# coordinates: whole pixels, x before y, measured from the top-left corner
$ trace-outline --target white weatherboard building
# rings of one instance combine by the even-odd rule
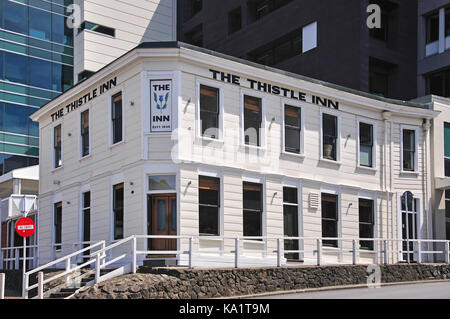
[[[31,116],[40,126],[39,231],[40,265],[68,254],[76,243],[106,240],[107,244],[134,235],[143,235],[137,241],[138,259],[175,259],[181,265],[188,264],[188,254],[170,254],[171,250],[187,251],[193,246],[192,264],[199,266],[224,266],[234,264],[236,244],[241,264],[262,265],[276,262],[277,239],[286,236],[303,238],[281,242],[284,249],[303,251],[283,254],[282,262],[291,261],[315,263],[319,251],[325,263],[351,262],[351,249],[357,249],[360,262],[371,263],[387,257],[387,262],[430,257],[398,252],[409,248],[406,242],[395,242],[390,239],[432,239],[429,177],[431,173],[427,152],[430,148],[429,122],[439,114],[421,104],[384,99],[241,60],[178,42],[143,43],[46,105]],[[129,246],[120,246],[112,252],[118,256],[130,252]],[[408,190],[415,196],[405,204],[402,194]],[[144,238],[148,236],[184,236],[178,239]],[[388,253],[382,257],[380,245],[387,245]],[[422,243],[420,249],[432,248]],[[410,243],[410,250],[418,247]]]

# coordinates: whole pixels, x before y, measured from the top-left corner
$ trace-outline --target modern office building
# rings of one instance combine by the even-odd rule
[[[344,1],[326,0],[322,1],[308,0],[233,0],[229,1],[179,0],[178,8],[178,40],[269,66],[362,91],[396,99],[409,100],[417,97],[417,87],[413,81],[417,76],[417,0],[402,1],[398,0],[380,0]],[[369,4],[378,4],[381,9],[381,27],[377,29],[369,29],[367,24]]]
[[[148,1],[144,0],[126,0],[122,1],[110,0],[24,0],[18,1],[0,0],[0,175],[17,168],[38,164],[39,131],[38,126],[29,119],[29,115],[79,81],[87,77],[142,42],[176,40],[176,5],[175,0]],[[78,20],[71,19],[79,16]],[[78,27],[76,21],[81,23]]]
[[[426,182],[430,175],[427,155],[430,148],[429,122],[439,114],[423,104],[387,99],[253,63],[194,46],[177,42],[143,43],[47,104],[31,116],[39,125],[42,132],[39,201],[39,263],[44,264],[72,252],[73,244],[85,241],[119,242],[108,257],[108,262],[129,263],[135,251],[140,264],[150,258],[147,251],[162,252],[156,258],[175,261],[180,265],[213,266],[234,265],[237,257],[241,265],[272,265],[277,262],[277,237],[287,251],[280,262],[316,263],[319,252],[325,263],[352,262],[352,251],[357,251],[358,262],[364,263],[431,260],[433,256],[417,252],[432,248],[425,242],[418,244],[407,240],[431,239],[430,190]],[[138,238],[134,251],[126,239],[135,236],[184,236],[180,238]],[[285,236],[306,238],[301,240],[283,240]],[[411,190],[412,195],[407,201],[402,195]],[[184,252],[191,248],[194,252],[190,259]]]
[[[72,2],[63,0],[43,1],[20,1],[0,0],[0,174],[6,173],[17,168],[34,165],[38,163],[39,132],[38,125],[29,119],[29,115],[73,85],[73,68],[74,54],[72,30],[66,27],[67,12],[66,7]]]
[[[437,0],[433,1],[423,0],[419,0],[418,21],[418,97],[430,94],[446,97],[450,97],[450,1],[446,0]]]

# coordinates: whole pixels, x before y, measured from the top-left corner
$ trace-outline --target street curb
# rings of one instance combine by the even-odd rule
[[[311,288],[291,290],[277,291],[256,294],[244,295],[227,297],[211,298],[214,299],[241,299],[262,297],[269,296],[284,295],[302,293],[307,293],[329,291],[341,290],[352,289],[358,289],[369,288],[367,284],[360,284],[356,285],[332,286],[327,287],[315,288]],[[404,282],[382,283],[379,285],[382,287],[388,286],[407,285],[421,284],[434,283],[439,283],[450,282],[450,278],[445,280],[432,280],[412,281]]]

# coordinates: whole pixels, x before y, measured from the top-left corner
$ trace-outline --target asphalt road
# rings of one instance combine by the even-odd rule
[[[260,299],[450,299],[450,282],[442,282],[438,283],[412,284],[389,286],[378,288],[344,289],[316,292],[308,292],[291,294],[268,296],[257,298]]]

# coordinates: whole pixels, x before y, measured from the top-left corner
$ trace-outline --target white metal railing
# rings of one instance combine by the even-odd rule
[[[429,240],[413,239],[409,240],[397,239],[363,238],[348,238],[288,237],[250,237],[216,236],[175,236],[135,235],[115,242],[107,246],[105,241],[99,242],[26,273],[24,280],[24,295],[26,299],[28,291],[37,288],[39,298],[43,297],[43,285],[85,267],[95,264],[95,279],[92,284],[98,283],[126,273],[136,273],[139,257],[142,261],[146,256],[165,255],[176,256],[177,260],[183,255],[187,255],[187,267],[192,268],[200,255],[211,254],[232,257],[234,267],[250,266],[240,261],[244,257],[259,255],[263,257],[272,257],[275,261],[274,266],[282,267],[284,255],[292,253],[303,257],[314,258],[314,264],[321,265],[325,264],[324,256],[335,255],[339,263],[346,264],[358,264],[361,256],[372,259],[375,264],[382,263],[386,264],[401,261],[405,255],[405,262],[415,262],[422,263],[425,255],[443,255],[445,263],[450,263],[450,240]],[[138,240],[169,239],[177,241],[177,249],[170,250],[138,250]],[[62,262],[66,262],[66,269],[61,273],[45,280],[41,273],[37,284],[29,286],[28,282],[30,275],[51,267]],[[209,249],[200,248],[200,241],[218,241],[220,246]],[[76,256],[90,259],[72,268],[70,260]],[[298,249],[284,250],[285,241],[298,241]],[[372,242],[373,249],[367,250],[360,247],[361,242]],[[107,274],[101,274],[102,269],[118,267]],[[86,256],[86,251],[91,251],[95,248],[99,248]],[[329,243],[336,244],[332,247],[323,245]],[[252,248],[245,244],[256,245],[258,248]],[[434,246],[438,244],[442,246],[439,250]],[[120,250],[113,253],[114,249]]]
[[[23,283],[23,297],[27,300],[29,291],[38,288],[38,298],[41,299],[43,298],[43,289],[44,285],[57,279],[67,276],[72,273],[78,271],[99,261],[95,259],[90,259],[79,264],[72,268],[72,259],[76,257],[76,259],[89,257],[89,255],[84,254],[90,251],[99,247],[103,248],[107,245],[105,241],[100,241],[96,243],[63,257],[53,261],[47,264],[27,272],[24,274]],[[65,269],[61,272],[55,275],[44,280],[42,271],[62,263],[66,264],[65,265]],[[38,273],[38,283],[30,286],[29,281],[31,275],[36,274],[34,273]],[[100,255],[99,258],[104,260],[105,256],[104,255]]]

